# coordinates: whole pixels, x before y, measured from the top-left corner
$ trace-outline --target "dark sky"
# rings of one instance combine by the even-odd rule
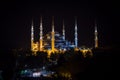
[[[116,38],[119,38],[119,29],[118,31],[119,24],[118,24],[120,20],[119,19],[120,13],[119,15],[119,10],[120,10],[117,2],[109,1],[110,0],[105,1],[100,0],[92,1],[85,1],[87,0],[77,2],[73,1],[55,1],[57,2],[51,1],[32,1],[26,0],[28,1],[2,1],[0,4],[1,4],[0,9],[0,27],[1,39],[0,43],[1,49],[4,48],[30,48],[30,37],[31,23],[33,19],[35,29],[36,31],[35,35],[36,35],[35,39],[37,40],[39,36],[39,26],[40,18],[41,14],[43,18],[43,23],[44,33],[46,33],[50,31],[51,30],[51,26],[52,16],[54,16],[55,22],[55,31],[57,31],[61,33],[62,29],[62,21],[64,18],[66,33],[66,39],[67,39],[73,42],[74,40],[74,17],[77,16],[78,22],[78,32],[79,46],[85,45],[88,46],[93,46],[94,44],[94,23],[96,20],[98,28],[99,40],[100,46],[116,46],[117,43],[118,45],[119,39]],[[117,33],[118,35],[115,34]]]

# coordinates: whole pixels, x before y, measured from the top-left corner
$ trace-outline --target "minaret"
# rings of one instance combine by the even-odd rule
[[[78,47],[78,43],[77,34],[77,18],[75,16],[75,47],[77,48]]]
[[[43,49],[43,37],[42,39],[43,34],[42,21],[42,17],[41,15],[40,24],[40,37],[39,41],[40,39],[39,50],[42,51]]]
[[[97,24],[95,22],[95,48],[99,47],[98,46],[98,35],[97,28]]]
[[[33,48],[34,38],[34,30],[33,26],[33,22],[32,20],[31,31],[31,49],[33,52]]]
[[[64,19],[63,21],[63,32],[62,30],[63,34],[63,40],[65,40],[65,30]]]
[[[55,49],[54,50],[55,44],[55,40],[54,36],[55,38],[54,26],[54,17],[52,17],[52,31],[51,36],[52,34],[51,45],[51,49],[53,53]]]

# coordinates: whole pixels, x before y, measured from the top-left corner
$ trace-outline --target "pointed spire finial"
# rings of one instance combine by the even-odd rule
[[[52,16],[52,32],[54,32],[54,16]]]
[[[63,22],[63,40],[65,40],[65,30],[64,19]]]
[[[31,30],[31,39],[33,42],[34,38],[34,30],[33,25],[33,21],[32,19]]]
[[[97,28],[97,24],[95,20],[95,48],[99,47],[98,46],[98,35]]]
[[[51,36],[52,34],[51,45],[51,49],[54,54],[55,46],[55,38],[54,25],[54,16],[52,16],[52,31]]]
[[[43,46],[43,39],[42,38],[43,34],[42,21],[42,17],[41,15],[40,22],[40,47],[39,45],[40,49],[38,50],[42,51],[43,49],[42,50]]]
[[[33,21],[32,19],[31,30],[31,51],[33,51],[33,47],[34,39],[34,30],[33,25]]]
[[[75,47],[79,46],[78,45],[77,33],[77,17],[75,15]]]
[[[42,39],[43,32],[42,29],[43,31],[42,24],[42,17],[41,15],[40,22],[40,39]]]

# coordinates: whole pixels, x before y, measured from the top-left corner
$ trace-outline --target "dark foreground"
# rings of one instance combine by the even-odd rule
[[[67,52],[64,54],[59,54],[61,55],[55,54],[53,54],[50,59],[48,59],[46,53],[43,54],[43,53],[38,52],[38,56],[35,56],[28,54],[32,52],[28,51],[13,51],[9,50],[1,51],[0,54],[0,80],[81,80],[79,79],[83,80],[87,79],[94,80],[106,80],[114,78],[115,73],[112,71],[116,70],[112,67],[114,66],[113,64],[115,63],[113,59],[117,58],[117,53],[116,49],[110,48],[100,48],[96,49],[92,49],[93,55],[92,57],[88,55],[87,57],[83,57],[81,52],[77,51],[77,52],[72,51],[72,50]],[[21,70],[29,68],[39,68],[44,66],[46,66],[46,70],[54,71],[56,73],[48,77],[41,76],[39,77],[21,77],[21,75],[19,73]],[[26,53],[27,55],[27,56],[25,55]],[[28,66],[25,66],[26,65]]]

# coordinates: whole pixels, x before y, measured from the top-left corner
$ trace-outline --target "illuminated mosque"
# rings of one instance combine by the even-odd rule
[[[66,40],[65,35],[65,31],[64,20],[63,23],[62,35],[55,31],[54,28],[54,17],[52,17],[52,31],[47,34],[44,36],[43,35],[43,27],[42,22],[42,18],[41,16],[40,23],[40,31],[39,36],[40,34],[39,39],[39,41],[38,42],[34,42],[34,28],[33,23],[32,21],[31,32],[31,51],[35,52],[39,51],[43,51],[48,53],[49,56],[51,54],[49,53],[62,52],[72,49],[78,50],[81,48],[78,48],[78,40],[77,35],[78,37],[77,30],[77,20],[75,17],[75,23],[74,34],[75,38],[74,36],[74,42],[69,42],[71,41]],[[99,47],[98,46],[98,39],[97,34],[98,36],[96,24],[95,26],[95,48]],[[81,51],[84,51],[82,52],[86,51],[86,49]]]

